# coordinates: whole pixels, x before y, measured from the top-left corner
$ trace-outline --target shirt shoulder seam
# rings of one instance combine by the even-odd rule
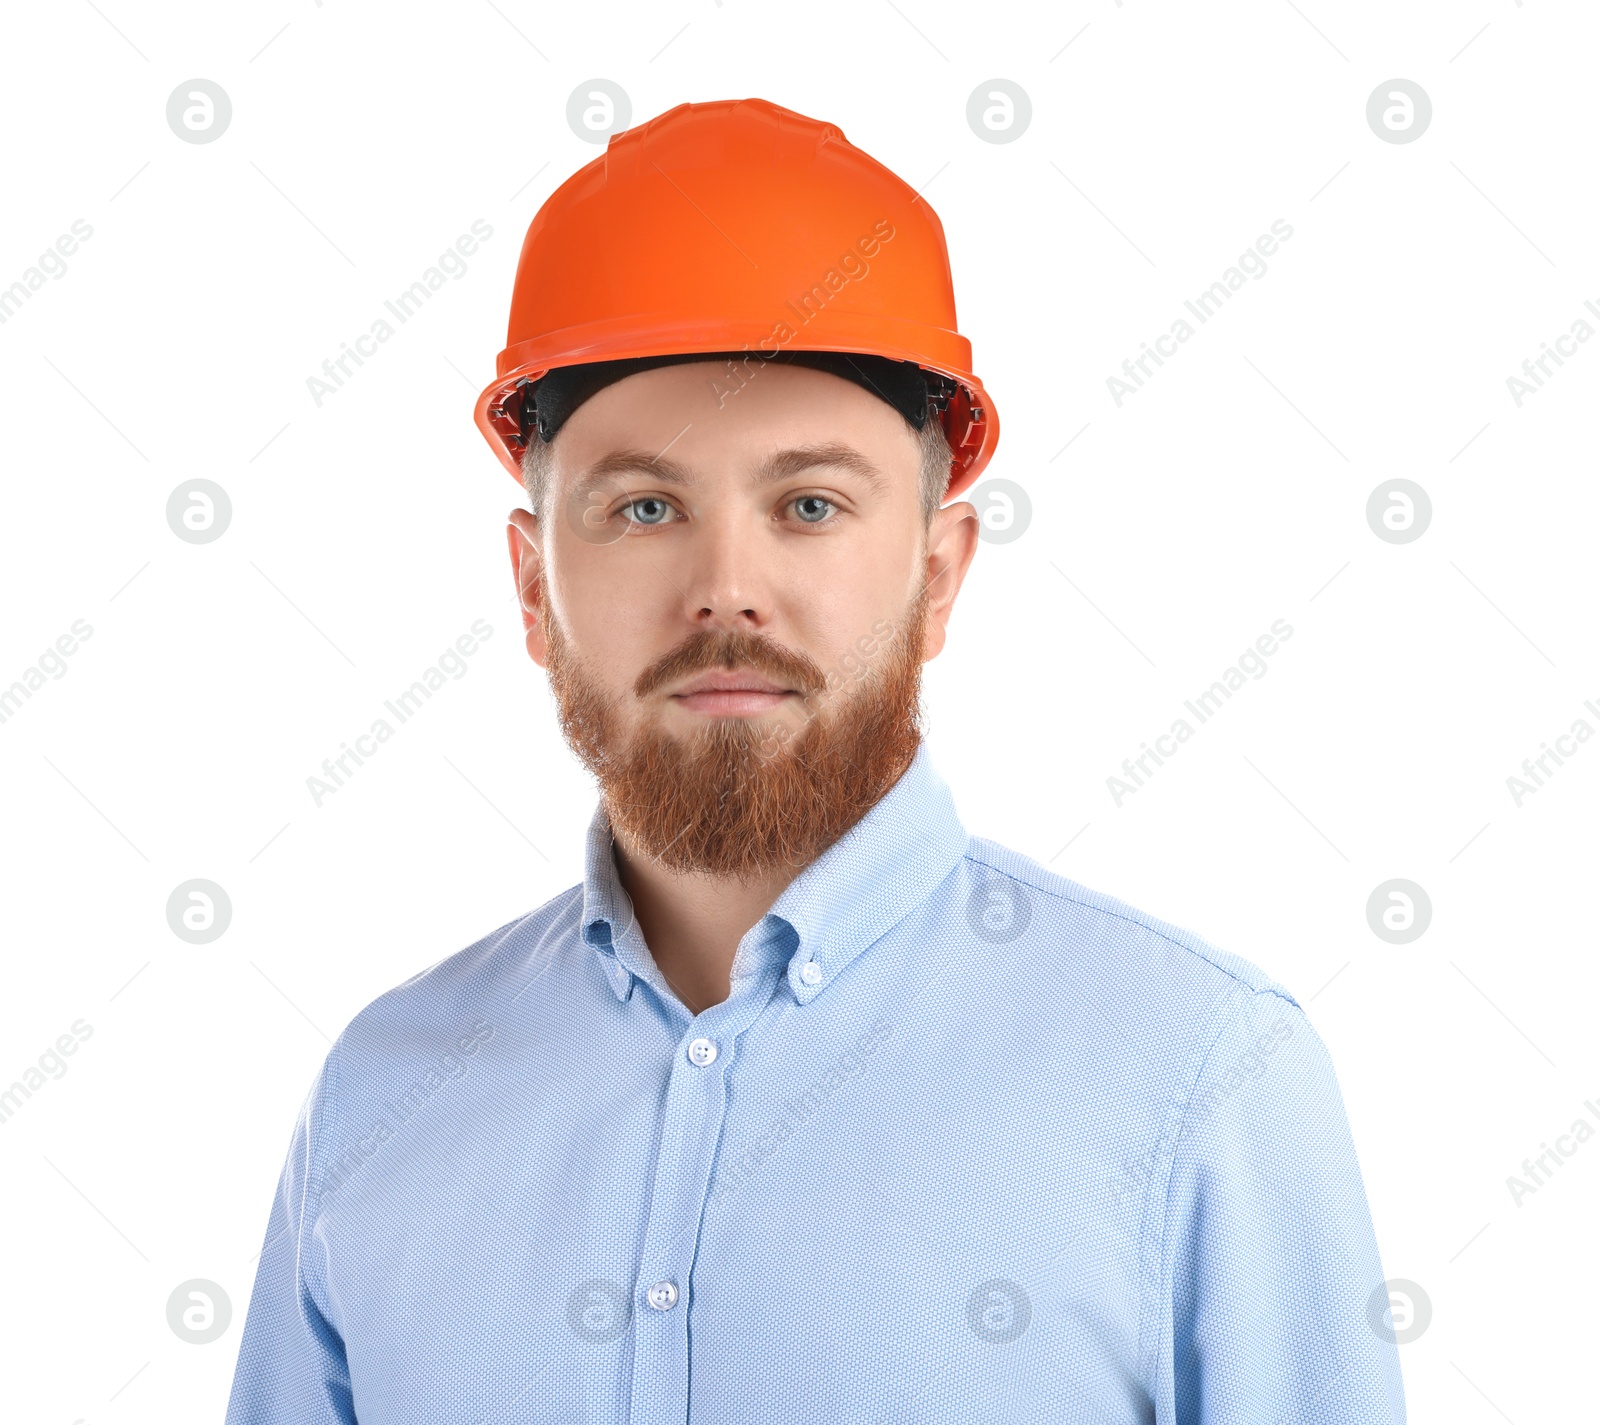
[[[341,1078],[341,1048],[345,1037],[342,1033],[330,1048],[313,1094],[310,1119],[307,1125],[306,1176],[295,1234],[296,1275],[306,1290],[312,1290],[312,1283],[305,1279],[304,1267],[322,1211],[322,1184],[325,1172],[325,1145],[330,1141],[327,1120],[337,1112],[338,1094]],[[320,1270],[317,1274],[318,1296],[325,1294],[325,1275]],[[318,1311],[325,1311],[323,1301],[317,1300]]]
[[[967,859],[994,872],[1027,885],[1043,894],[1081,906],[1086,909],[1133,925],[1167,943],[1202,959],[1249,992],[1275,992],[1297,1004],[1287,990],[1273,982],[1269,985],[1257,986],[1206,952],[1209,947],[1202,937],[1191,934],[1189,940],[1178,938],[1146,918],[1114,909],[1072,889],[1063,877],[1063,884],[1056,886],[1041,884],[1039,878],[1020,874],[1017,869],[999,866],[975,849],[977,838],[972,838],[965,854]]]
[[[1195,1056],[1181,1108],[1175,1112],[1176,1128],[1171,1135],[1172,1148],[1164,1172],[1152,1173],[1146,1185],[1140,1232],[1141,1282],[1146,1284],[1145,1307],[1141,1309],[1137,1362],[1147,1390],[1154,1394],[1158,1386],[1157,1340],[1146,1340],[1160,1323],[1167,1253],[1171,1232],[1171,1192],[1176,1162],[1201,1081],[1228,1028],[1261,996],[1278,998],[1305,1017],[1303,1008],[1281,987],[1270,985],[1257,988],[1235,977],[1237,985],[1222,1001],[1205,1034],[1199,1037],[1200,1052]],[[1152,1214],[1157,1182],[1161,1184],[1159,1212]]]

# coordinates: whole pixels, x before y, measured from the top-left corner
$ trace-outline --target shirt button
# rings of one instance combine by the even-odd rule
[[[615,964],[612,968],[613,979],[618,988],[626,988],[629,978],[629,972],[619,964]]]
[[[821,983],[824,974],[821,967],[816,961],[809,961],[801,968],[800,977],[805,984],[814,986]]]
[[[713,1063],[717,1056],[718,1052],[717,1046],[709,1039],[702,1037],[692,1041],[688,1047],[688,1056],[691,1062],[698,1067],[705,1067]]]
[[[670,1281],[661,1281],[650,1287],[647,1294],[647,1301],[652,1308],[663,1311],[671,1309],[675,1304],[678,1295],[676,1285]]]

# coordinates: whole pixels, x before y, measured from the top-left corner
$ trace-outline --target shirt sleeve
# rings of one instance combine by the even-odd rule
[[[1405,1409],[1397,1348],[1382,1332],[1388,1295],[1359,1167],[1331,1057],[1301,1008],[1277,991],[1243,990],[1203,1062],[1174,1141],[1161,1238],[1160,1324],[1156,1363],[1157,1425],[1404,1425]]]
[[[357,1425],[344,1343],[330,1319],[325,1283],[319,1271],[321,1250],[313,1235],[318,1201],[319,1161],[317,1149],[334,1063],[331,1053],[299,1114],[270,1214],[233,1380],[225,1425]]]

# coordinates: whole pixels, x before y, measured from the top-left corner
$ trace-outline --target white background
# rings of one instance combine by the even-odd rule
[[[522,652],[502,530],[519,493],[470,420],[473,396],[494,375],[522,233],[546,195],[601,150],[567,128],[567,96],[597,75],[624,87],[637,123],[682,102],[757,95],[828,121],[927,194],[947,228],[963,328],[1004,427],[991,474],[1025,486],[1034,514],[1022,539],[984,545],[925,689],[933,753],[968,825],[1256,962],[1300,997],[1338,1066],[1387,1272],[1426,1290],[1433,1324],[1401,1353],[1413,1420],[1535,1422],[1591,1414],[1598,1140],[1517,1207],[1506,1180],[1600,1100],[1593,903],[1600,738],[1516,805],[1505,779],[1581,716],[1597,731],[1595,412],[1600,342],[1583,347],[1519,408],[1505,381],[1600,299],[1595,156],[1600,20],[1579,0],[1471,0],[1445,5],[1077,0],[1051,8],[876,0],[777,6],[746,0],[621,5],[276,3],[239,7],[99,1],[7,9],[2,287],[81,218],[94,234],[0,329],[6,484],[0,686],[16,678],[80,618],[94,633],[0,729],[5,885],[0,1085],[82,1018],[94,1034],[0,1130],[5,1418],[60,1425],[220,1419],[281,1155],[329,1039],[372,997],[573,884],[594,790],[559,738],[542,676]],[[494,634],[448,687],[319,809],[305,781],[479,618]],[[1254,681],[1120,807],[1105,781],[1279,618],[1295,630]],[[494,232],[455,279],[319,409],[306,381],[480,217]],[[1247,287],[1119,408],[1105,382],[1279,218],[1295,232]],[[213,1279],[232,1297],[233,1324],[215,1345],[185,1343],[166,1324],[167,1296],[187,1278]],[[1433,122],[1414,143],[1383,143],[1365,121],[1369,93],[1398,75],[1432,97]],[[234,911],[225,936],[197,947],[168,929],[169,894],[197,876],[224,886]],[[168,529],[168,495],[195,477],[220,483],[234,506],[224,537],[194,546]],[[181,143],[165,120],[169,94],[199,76],[230,95],[232,124],[214,143]],[[1026,89],[1034,118],[1012,143],[983,143],[966,123],[967,96],[996,76]],[[1396,876],[1421,884],[1434,907],[1425,935],[1394,946],[1368,928],[1368,895]],[[1434,515],[1420,540],[1392,545],[1367,525],[1368,495],[1400,476],[1427,489]]]

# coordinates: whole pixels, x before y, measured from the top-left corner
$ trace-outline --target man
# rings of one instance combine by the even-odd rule
[[[336,1043],[301,1115],[270,1221],[229,1410],[233,1425],[434,1422],[1158,1422],[1162,1425],[1390,1425],[1405,1417],[1384,1279],[1335,1076],[1325,1049],[1292,995],[1246,961],[965,830],[919,736],[919,665],[939,652],[978,538],[973,506],[940,501],[968,486],[994,447],[994,413],[955,331],[941,228],[924,202],[830,127],[751,99],[682,107],[624,136],[546,202],[524,245],[508,346],[477,418],[532,499],[507,530],[530,656],[548,671],[566,737],[600,784],[582,883],[370,1004]],[[777,304],[814,276],[827,295],[808,319]]]

